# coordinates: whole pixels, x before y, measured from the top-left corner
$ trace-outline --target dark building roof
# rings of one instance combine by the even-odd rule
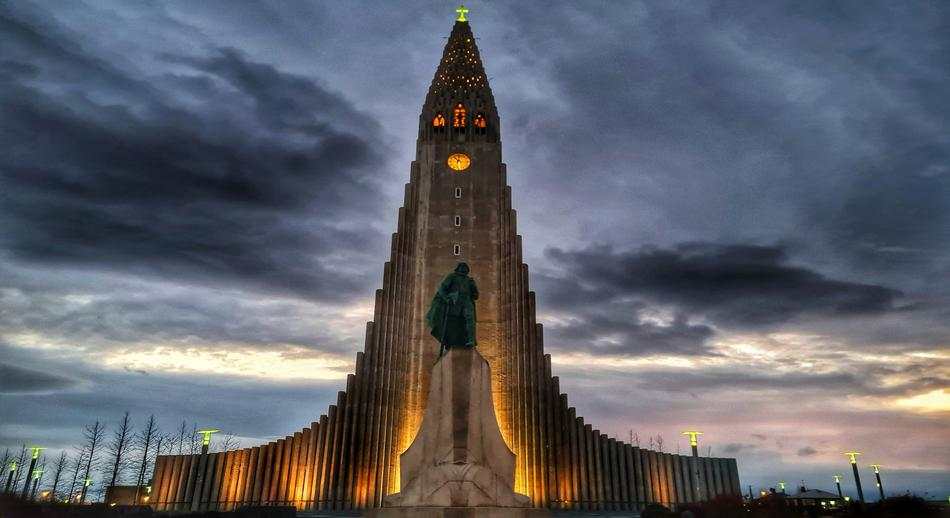
[[[788,496],[788,498],[799,499],[826,500],[839,499],[839,495],[818,489],[808,489],[804,491],[801,491],[797,494]]]

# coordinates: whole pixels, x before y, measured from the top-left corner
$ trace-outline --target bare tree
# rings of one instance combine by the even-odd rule
[[[70,485],[69,490],[64,501],[67,502],[71,502],[73,498],[75,487],[80,473],[85,462],[86,454],[86,448],[82,446],[75,462]]]
[[[661,452],[665,451],[663,449],[664,442],[663,438],[661,434],[658,434],[656,438],[657,450],[657,451]]]
[[[12,494],[16,494],[20,479],[23,474],[24,470],[29,468],[24,468],[24,463],[26,462],[28,450],[27,449],[26,444],[22,444],[21,451],[17,459],[17,468],[14,473],[14,477],[12,482],[11,491]],[[29,483],[29,475],[27,475],[25,483]]]
[[[193,422],[193,426],[191,434],[191,440],[190,453],[193,455],[200,451],[201,451],[201,446],[198,431],[197,424]]]
[[[635,446],[639,448],[640,446],[640,438],[638,433],[631,430],[631,443],[635,445]]]
[[[125,456],[132,440],[134,433],[128,411],[126,411],[118,427],[114,432],[112,441],[107,445],[107,450],[113,459],[110,482],[107,487],[112,487],[116,485],[117,480],[121,481],[120,475],[128,463]]]
[[[139,504],[139,497],[140,489],[144,481],[144,478],[148,463],[149,453],[149,449],[153,440],[158,434],[158,429],[155,423],[154,414],[149,417],[144,430],[138,435],[138,443],[139,447],[142,451],[142,455],[139,473],[136,482],[136,488],[133,503]],[[159,436],[159,441],[162,439]]]
[[[53,501],[57,500],[57,491],[61,477],[67,465],[67,454],[64,450],[60,456],[55,468],[53,483],[50,492],[50,500]]]
[[[649,450],[653,450],[655,449],[655,445],[653,436],[650,436],[649,439]]]
[[[183,420],[179,429],[178,440],[178,448],[177,452],[179,456],[183,454],[183,448],[184,440],[186,432],[186,422],[187,421]]]
[[[219,451],[228,451],[239,448],[239,442],[231,433],[226,434],[222,440],[217,441],[213,444],[214,450]]]
[[[4,452],[2,463],[0,466],[2,477],[2,483],[5,484],[6,480],[9,475],[8,471],[13,458],[8,447]]]
[[[711,457],[711,446],[707,446],[707,457]]]
[[[91,470],[97,459],[97,449],[101,444],[104,435],[105,429],[101,423],[97,420],[93,425],[85,427],[84,434],[87,452],[86,465],[84,471],[82,488],[79,503],[83,505],[88,491],[88,483]]]
[[[9,448],[6,448],[3,455],[2,464],[0,464],[0,465],[4,471],[8,467],[8,463],[11,459],[11,456]]]

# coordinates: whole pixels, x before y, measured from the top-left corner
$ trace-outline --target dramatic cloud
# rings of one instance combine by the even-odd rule
[[[4,363],[0,363],[0,393],[14,393],[51,392],[72,387],[77,384],[74,380],[40,371],[22,368]]]
[[[4,121],[0,149],[5,159],[0,175],[6,203],[0,211],[0,244],[15,260],[121,270],[138,274],[179,276],[190,281],[239,283],[310,298],[337,300],[359,293],[375,275],[352,268],[366,257],[366,241],[383,244],[385,237],[364,227],[349,225],[346,219],[379,209],[372,199],[381,195],[368,172],[382,164],[380,154],[371,143],[379,140],[379,126],[341,97],[307,78],[285,73],[270,65],[249,62],[235,49],[218,49],[210,57],[198,59],[164,57],[175,66],[157,77],[138,76],[75,49],[29,22],[5,18],[0,33],[5,52],[0,110]],[[67,89],[60,88],[62,74],[83,64],[88,70]]]

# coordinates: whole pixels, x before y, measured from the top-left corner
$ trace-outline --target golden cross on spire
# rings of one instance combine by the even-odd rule
[[[843,452],[841,453],[849,457],[850,461],[853,465],[857,463],[856,456],[861,455],[861,453],[859,452],[853,451],[849,451],[847,452]]]
[[[456,21],[465,22],[467,22],[466,14],[470,11],[464,5],[460,5],[460,6],[456,11],[458,14]]]

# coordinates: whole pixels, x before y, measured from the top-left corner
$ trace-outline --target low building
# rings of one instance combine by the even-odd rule
[[[843,507],[846,502],[844,499],[833,493],[818,489],[811,489],[801,486],[798,493],[793,495],[786,495],[786,500],[790,506],[800,508],[834,509]]]

